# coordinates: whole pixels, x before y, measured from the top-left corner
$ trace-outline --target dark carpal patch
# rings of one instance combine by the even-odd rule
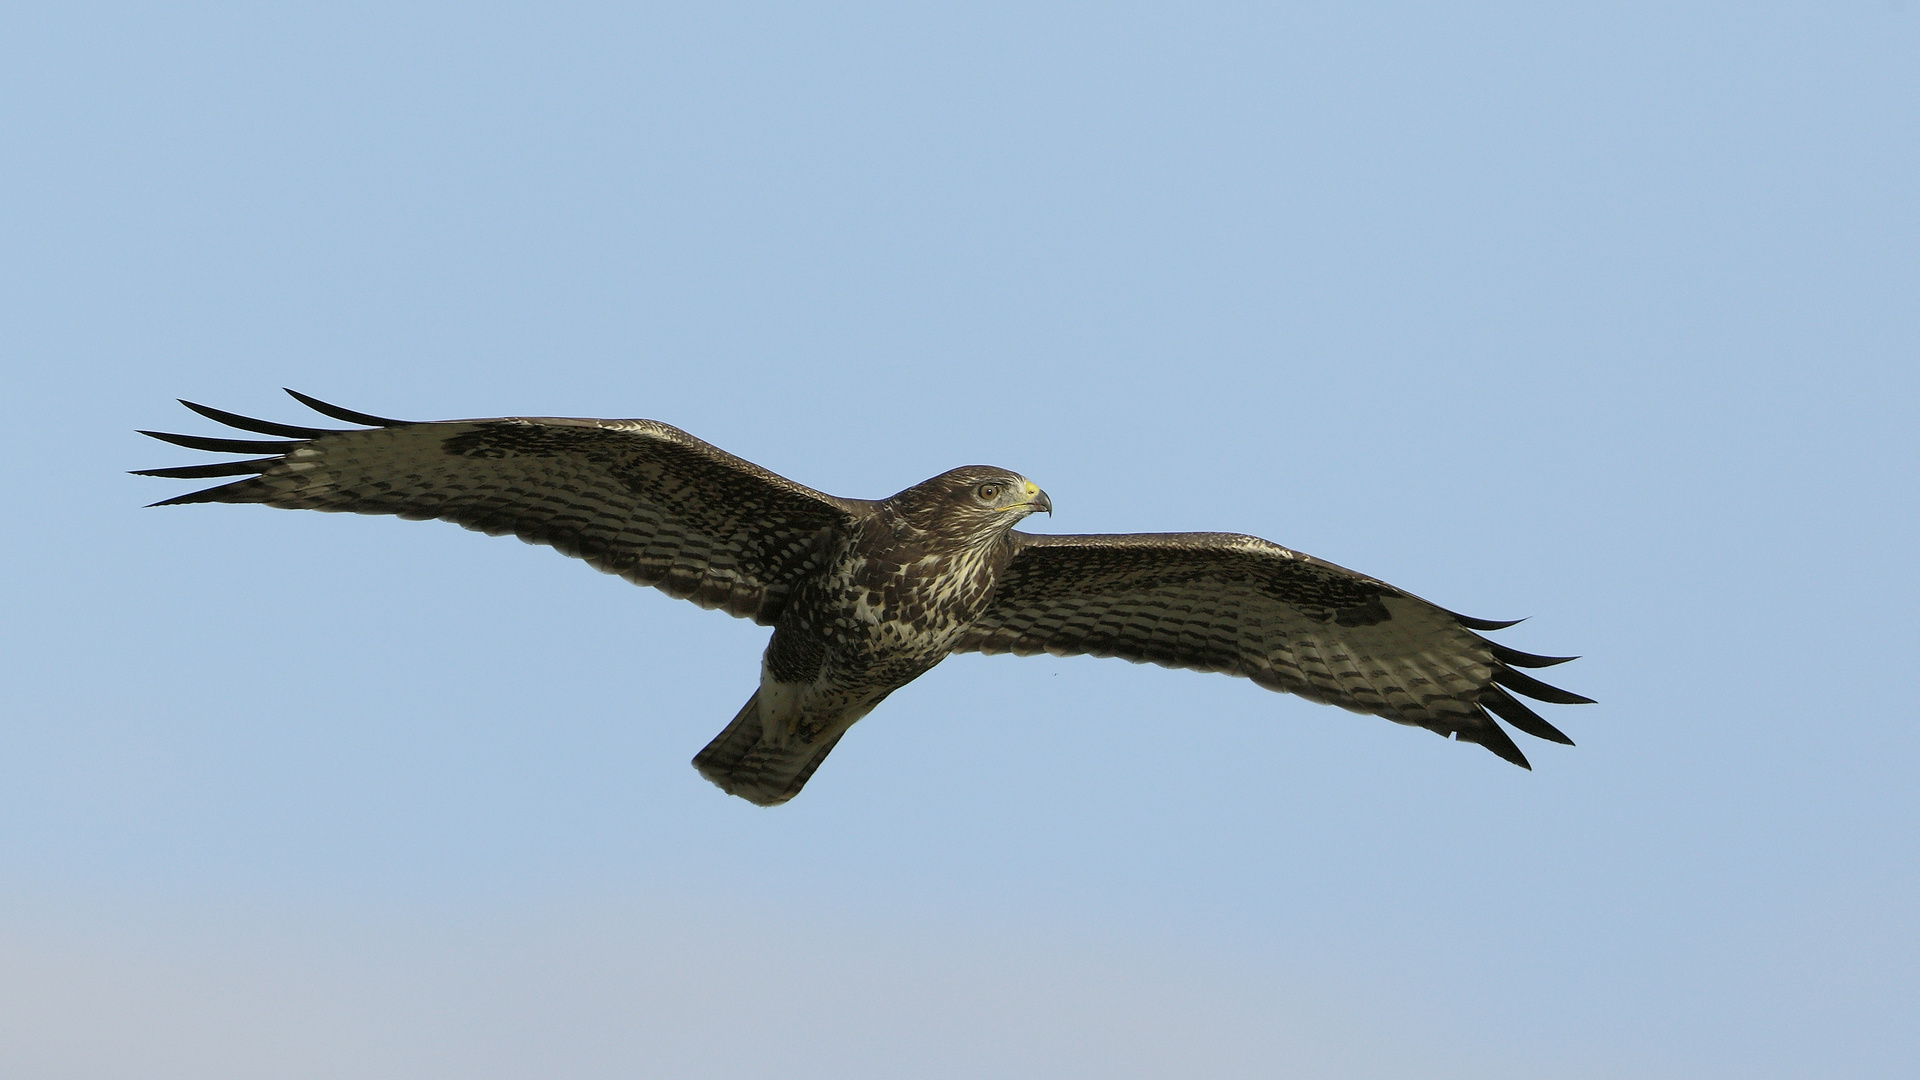
[[[1341,626],[1350,627],[1359,627],[1370,626],[1390,620],[1392,615],[1377,596],[1367,603],[1338,609],[1332,615],[1332,621]]]

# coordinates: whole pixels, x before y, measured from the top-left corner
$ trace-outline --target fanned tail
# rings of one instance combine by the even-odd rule
[[[797,795],[845,732],[845,727],[823,732],[810,743],[797,737],[771,738],[761,715],[760,694],[757,690],[726,728],[697,755],[692,763],[701,775],[727,792],[760,806],[776,806]]]

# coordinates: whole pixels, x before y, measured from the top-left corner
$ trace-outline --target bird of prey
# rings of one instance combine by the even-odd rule
[[[1572,660],[1523,653],[1477,634],[1513,624],[1462,617],[1378,580],[1255,537],[1234,534],[1034,535],[1013,529],[1025,516],[1053,509],[1048,495],[1020,474],[988,465],[957,468],[878,501],[833,496],[806,488],[658,421],[519,417],[415,423],[368,416],[287,391],[313,410],[357,429],[318,429],[258,420],[182,401],[207,418],[272,441],[142,432],[193,450],[260,455],[249,459],[138,472],[166,478],[250,477],[152,504],[223,502],[447,520],[492,535],[513,534],[639,584],[773,628],[756,690],[729,725],[692,760],[699,773],[727,792],[766,807],[794,798],[846,731],[890,694],[955,652],[1100,656],[1247,677],[1262,686],[1477,743],[1515,765],[1531,767],[1495,717],[1530,735],[1571,746],[1571,740],[1512,695],[1565,705],[1591,701],[1520,672]]]

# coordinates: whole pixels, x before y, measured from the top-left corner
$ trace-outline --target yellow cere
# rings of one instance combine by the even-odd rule
[[[1032,481],[1028,480],[1023,482],[1023,492],[1027,501],[999,508],[1000,512],[1009,512],[1019,510],[1029,505],[1033,497],[1039,494],[1041,489]]]

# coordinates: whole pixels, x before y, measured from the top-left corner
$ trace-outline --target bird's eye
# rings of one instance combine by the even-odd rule
[[[979,486],[976,490],[977,495],[983,502],[991,502],[997,498],[1001,491],[1001,485],[990,483]]]

